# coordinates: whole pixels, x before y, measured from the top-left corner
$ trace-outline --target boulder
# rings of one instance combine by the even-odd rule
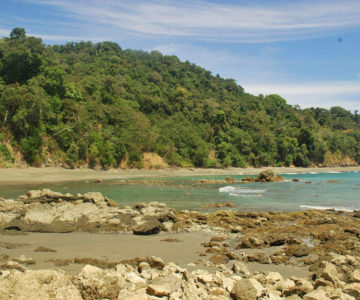
[[[152,234],[157,233],[161,230],[170,230],[173,224],[176,220],[174,212],[162,203],[155,202],[138,204],[134,208],[127,206],[119,207],[114,201],[105,197],[100,193],[94,192],[74,195],[57,193],[47,189],[41,190],[33,190],[22,196],[18,197],[18,200],[0,200],[0,230],[11,229],[22,231],[39,232],[57,232],[62,233],[76,231],[101,232],[105,231],[110,232],[134,230],[135,234]]]
[[[264,294],[264,289],[262,285],[255,279],[242,279],[240,280],[235,282],[234,286],[231,292],[231,295],[234,300],[255,300],[262,296],[263,292]]]
[[[262,253],[252,253],[254,254],[249,254],[245,256],[246,261],[251,262],[256,262],[262,264],[270,264],[271,262],[271,260],[266,254]]]
[[[321,263],[319,273],[319,277],[323,278],[331,282],[335,285],[339,284],[342,280],[343,275],[340,273],[338,271],[335,265],[329,262],[325,261],[324,261],[322,262]]]
[[[344,286],[343,291],[347,294],[355,298],[356,299],[360,299],[360,283],[351,283]]]
[[[303,300],[332,300],[327,296],[325,291],[321,289],[317,289],[319,290],[315,290],[305,295],[304,294]]]
[[[133,228],[133,233],[136,235],[148,235],[157,234],[160,232],[161,228],[161,224],[158,220],[158,219],[152,216],[144,216]]]
[[[349,279],[350,282],[353,283],[360,283],[360,269],[357,269],[351,273]]]
[[[223,264],[227,264],[229,261],[229,257],[225,255],[221,254],[216,254],[211,257],[210,257],[209,261],[213,263],[214,265]]]
[[[90,265],[83,266],[84,267],[76,278],[76,281],[82,296],[85,299],[90,299],[88,300],[107,298],[111,299],[115,299],[119,296],[119,291],[123,288],[125,284],[125,280],[120,274],[115,271],[111,270],[103,270],[97,267]]]
[[[271,182],[282,181],[285,179],[281,176],[276,176],[274,172],[272,170],[268,169],[269,170],[265,170],[259,173],[258,177],[254,180],[257,182]]]
[[[250,272],[247,267],[243,263],[236,261],[233,263],[232,270],[234,273],[243,275],[250,276],[251,273]]]
[[[24,272],[12,271],[5,276],[0,276],[0,299],[25,299],[29,300],[46,299],[64,299],[81,300],[82,298],[79,291],[72,282],[72,277],[61,270],[27,270]]]
[[[147,292],[150,296],[151,295],[158,297],[166,297],[170,295],[171,294],[171,290],[168,288],[164,286],[160,285],[150,284],[147,288]]]

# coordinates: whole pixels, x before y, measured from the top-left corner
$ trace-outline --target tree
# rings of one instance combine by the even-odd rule
[[[13,28],[10,34],[10,38],[13,39],[25,39],[26,35],[26,32],[24,28],[20,28],[16,27],[18,28]]]

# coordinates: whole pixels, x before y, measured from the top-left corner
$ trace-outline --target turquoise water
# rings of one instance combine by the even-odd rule
[[[69,182],[52,184],[17,186],[0,187],[0,196],[8,198],[15,198],[30,189],[36,189],[49,188],[55,191],[75,193],[83,193],[93,191],[100,192],[121,204],[131,204],[154,201],[164,202],[176,209],[205,210],[201,205],[217,202],[229,201],[233,202],[238,210],[249,211],[296,211],[312,207],[321,209],[332,208],[343,210],[360,210],[360,172],[343,172],[341,173],[314,173],[292,174],[279,174],[285,177],[286,182],[268,183],[226,184],[198,184],[199,179],[223,179],[227,176],[188,177],[152,178],[152,180],[161,180],[163,185],[153,184],[119,185],[113,180],[104,181],[100,184],[82,182]],[[246,176],[231,176],[238,180]],[[298,178],[300,182],[292,182],[292,178]],[[335,183],[329,183],[330,179],[340,181]]]

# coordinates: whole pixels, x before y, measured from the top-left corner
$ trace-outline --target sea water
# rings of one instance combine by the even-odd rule
[[[100,185],[93,182],[79,181],[42,184],[7,186],[0,186],[0,197],[15,198],[29,190],[46,188],[64,193],[71,193],[100,192],[104,195],[114,200],[121,205],[132,205],[136,203],[156,201],[163,202],[176,209],[201,210],[210,210],[202,207],[212,203],[230,201],[235,205],[235,209],[245,211],[294,211],[308,209],[331,209],[349,211],[360,210],[360,172],[340,172],[322,173],[310,172],[301,174],[293,173],[281,174],[284,178],[285,182],[264,183],[228,184],[211,184],[201,183],[201,179],[222,180],[227,176],[184,177],[150,178],[155,182],[152,184],[146,183],[149,178],[141,178],[132,180],[132,184],[124,184],[121,178],[117,180],[105,180]],[[230,176],[237,180],[247,176]],[[300,181],[293,182],[292,178],[296,178]],[[133,183],[138,180],[138,184]]]

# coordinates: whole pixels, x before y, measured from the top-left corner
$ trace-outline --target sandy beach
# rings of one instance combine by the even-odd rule
[[[143,170],[134,169],[130,170],[114,169],[110,170],[78,169],[50,168],[18,168],[0,169],[0,185],[8,185],[33,184],[80,180],[111,179],[147,178],[152,178],[178,176],[200,176],[223,175],[256,175],[266,169],[272,169],[276,174],[291,173],[326,172],[341,172],[360,171],[360,166],[354,167],[315,168],[268,167],[260,168],[238,168],[216,169],[183,169],[179,168],[175,169]]]
[[[216,271],[216,267],[207,267],[204,263],[208,259],[198,255],[205,250],[201,244],[211,239],[215,234],[210,232],[200,231],[192,232],[168,233],[163,233],[153,236],[139,236],[128,233],[93,233],[83,232],[61,233],[27,233],[23,235],[1,235],[0,249],[2,254],[8,255],[14,258],[24,255],[35,260],[35,264],[29,265],[29,269],[37,270],[46,269],[55,269],[60,268],[71,274],[77,274],[83,268],[84,264],[78,263],[70,263],[59,266],[54,265],[54,261],[58,259],[64,261],[85,258],[97,259],[104,260],[108,262],[119,262],[137,257],[147,257],[154,256],[161,257],[166,263],[171,262],[190,270],[201,268],[211,271]],[[289,265],[268,265],[252,262],[245,263],[251,272],[262,271],[268,271],[279,272],[283,277],[288,278],[292,276],[304,277],[310,274],[306,267],[301,267]],[[41,252],[33,251],[40,246],[56,250],[56,252]],[[278,246],[271,249],[264,249],[261,251],[268,255],[279,250]],[[258,249],[243,249],[236,252],[251,253],[259,252]],[[231,267],[232,263],[228,262],[228,267]]]

